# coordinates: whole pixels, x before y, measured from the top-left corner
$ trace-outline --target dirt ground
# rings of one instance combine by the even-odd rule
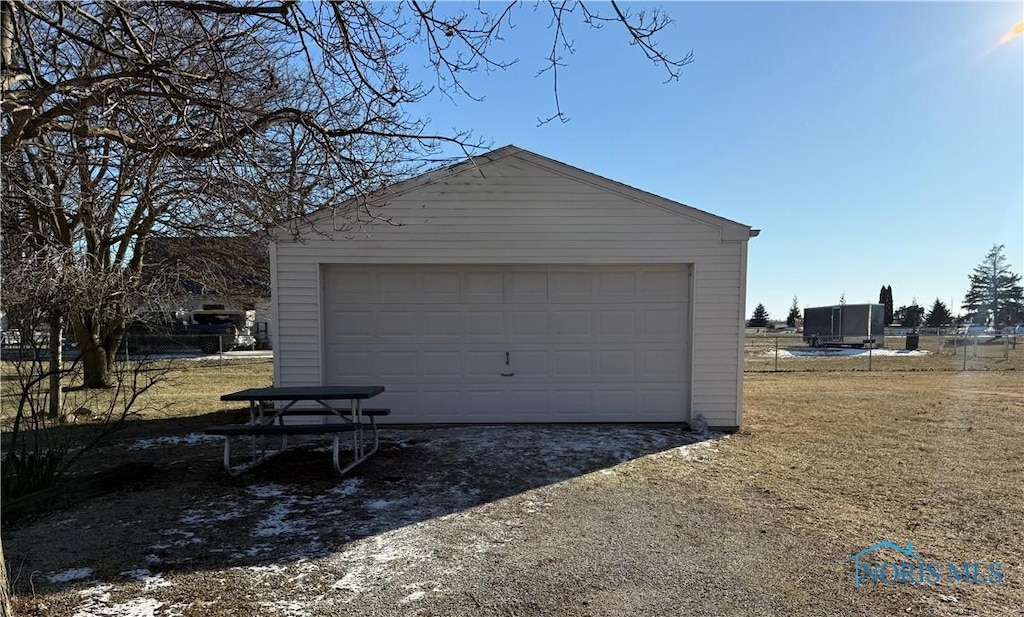
[[[744,428],[735,435],[695,435],[676,428],[621,426],[476,427],[386,431],[379,455],[343,479],[334,475],[323,442],[313,441],[239,478],[227,478],[220,466],[220,443],[195,433],[204,425],[224,420],[224,411],[139,420],[122,438],[85,461],[96,468],[115,460],[153,461],[158,469],[152,481],[2,529],[20,615],[217,615],[841,615],[1008,615],[1024,613],[1024,383],[1020,371],[981,371],[747,373]],[[884,538],[902,545],[912,542],[921,558],[937,562],[1000,562],[1005,576],[999,584],[853,584],[853,564],[845,559]]]

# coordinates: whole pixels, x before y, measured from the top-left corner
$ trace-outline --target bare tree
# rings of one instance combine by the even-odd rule
[[[87,263],[88,256],[46,248],[32,254],[22,254],[21,259],[9,261],[6,267],[2,308],[9,322],[23,332],[21,347],[5,357],[12,373],[9,379],[17,399],[10,412],[11,427],[5,441],[6,458],[0,475],[3,498],[15,497],[50,485],[66,472],[79,457],[123,424],[124,420],[138,411],[138,399],[164,376],[168,366],[154,367],[143,358],[117,362],[110,376],[113,387],[106,391],[91,391],[61,386],[78,377],[83,365],[76,360],[71,362],[54,361],[44,350],[51,343],[34,335],[35,331],[49,323],[54,315],[81,320],[83,312],[104,312],[123,319],[141,305],[158,296],[155,290],[126,279],[123,272],[109,271],[106,277],[99,277],[95,268]],[[88,420],[87,430],[68,430],[85,416]]]
[[[433,91],[472,97],[463,79],[472,72],[502,69],[515,61],[498,57],[495,45],[508,33],[519,4],[464,6],[412,1],[396,4],[349,2],[68,2],[12,0],[0,6],[0,69],[4,179],[3,232],[25,245],[18,250],[4,249],[5,260],[33,254],[46,247],[75,252],[99,279],[116,275],[127,281],[139,280],[146,243],[155,236],[235,236],[296,220],[313,211],[372,194],[455,151],[467,155],[485,144],[468,132],[430,134],[426,121],[411,114],[412,106]],[[553,1],[534,6],[551,12],[551,51],[544,70],[552,75],[556,109],[547,119],[566,119],[558,99],[558,72],[574,49],[568,32],[572,16],[586,27],[621,24],[630,42],[674,80],[692,56],[672,60],[658,49],[654,37],[671,22],[661,10],[631,12],[612,1],[606,15],[581,2]],[[101,299],[93,309],[52,316],[53,323],[67,316],[83,357],[85,387],[110,387],[114,353],[125,330],[124,314],[107,306],[120,300]],[[357,208],[335,214],[341,229],[380,219],[380,211]],[[417,63],[433,68],[434,84],[416,83],[409,68]]]

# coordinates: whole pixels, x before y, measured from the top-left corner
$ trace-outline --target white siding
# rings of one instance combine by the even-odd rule
[[[692,413],[702,412],[712,426],[735,426],[739,424],[742,368],[739,346],[742,342],[745,240],[722,241],[724,224],[729,224],[727,237],[736,237],[738,224],[704,219],[680,204],[672,210],[654,196],[641,202],[628,188],[566,166],[562,169],[540,163],[528,153],[509,156],[430,184],[419,186],[390,198],[384,208],[371,207],[375,216],[389,220],[371,225],[358,222],[354,228],[332,232],[330,218],[321,226],[331,237],[308,233],[302,242],[280,240],[272,253],[276,318],[275,384],[283,386],[318,385],[323,382],[320,264],[345,263],[390,264],[693,264],[692,314]]]

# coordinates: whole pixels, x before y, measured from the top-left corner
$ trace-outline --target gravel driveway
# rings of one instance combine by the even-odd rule
[[[385,432],[382,448],[375,458],[345,479],[332,475],[325,449],[289,453],[238,479],[229,478],[219,469],[219,443],[196,436],[124,443],[110,455],[154,458],[161,468],[155,483],[141,490],[113,494],[5,531],[4,546],[24,614],[144,617],[151,615],[669,615],[928,614],[906,591],[886,588],[854,590],[844,555],[807,533],[795,533],[775,515],[776,505],[768,495],[747,494],[746,507],[736,508],[687,483],[686,477],[717,456],[721,436],[697,436],[674,428],[590,427],[477,427]]]

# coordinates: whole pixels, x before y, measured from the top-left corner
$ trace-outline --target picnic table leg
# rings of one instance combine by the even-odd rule
[[[353,431],[353,453],[355,462],[363,459],[363,447],[361,413],[361,399],[352,399],[351,406],[353,417],[353,421],[358,425],[358,430]]]
[[[288,446],[288,435],[281,435],[281,443],[278,449],[268,454],[264,453],[261,457],[254,457],[250,463],[241,465],[235,468],[231,467],[231,436],[225,435],[225,444],[223,458],[223,465],[227,473],[231,476],[237,476],[278,455],[285,451]],[[335,450],[337,450],[337,441]]]
[[[257,438],[254,434],[250,439],[251,443],[251,461],[254,466],[261,456],[257,451]],[[254,426],[257,422],[257,413],[255,407],[255,401],[250,399],[249,406],[250,424]]]

